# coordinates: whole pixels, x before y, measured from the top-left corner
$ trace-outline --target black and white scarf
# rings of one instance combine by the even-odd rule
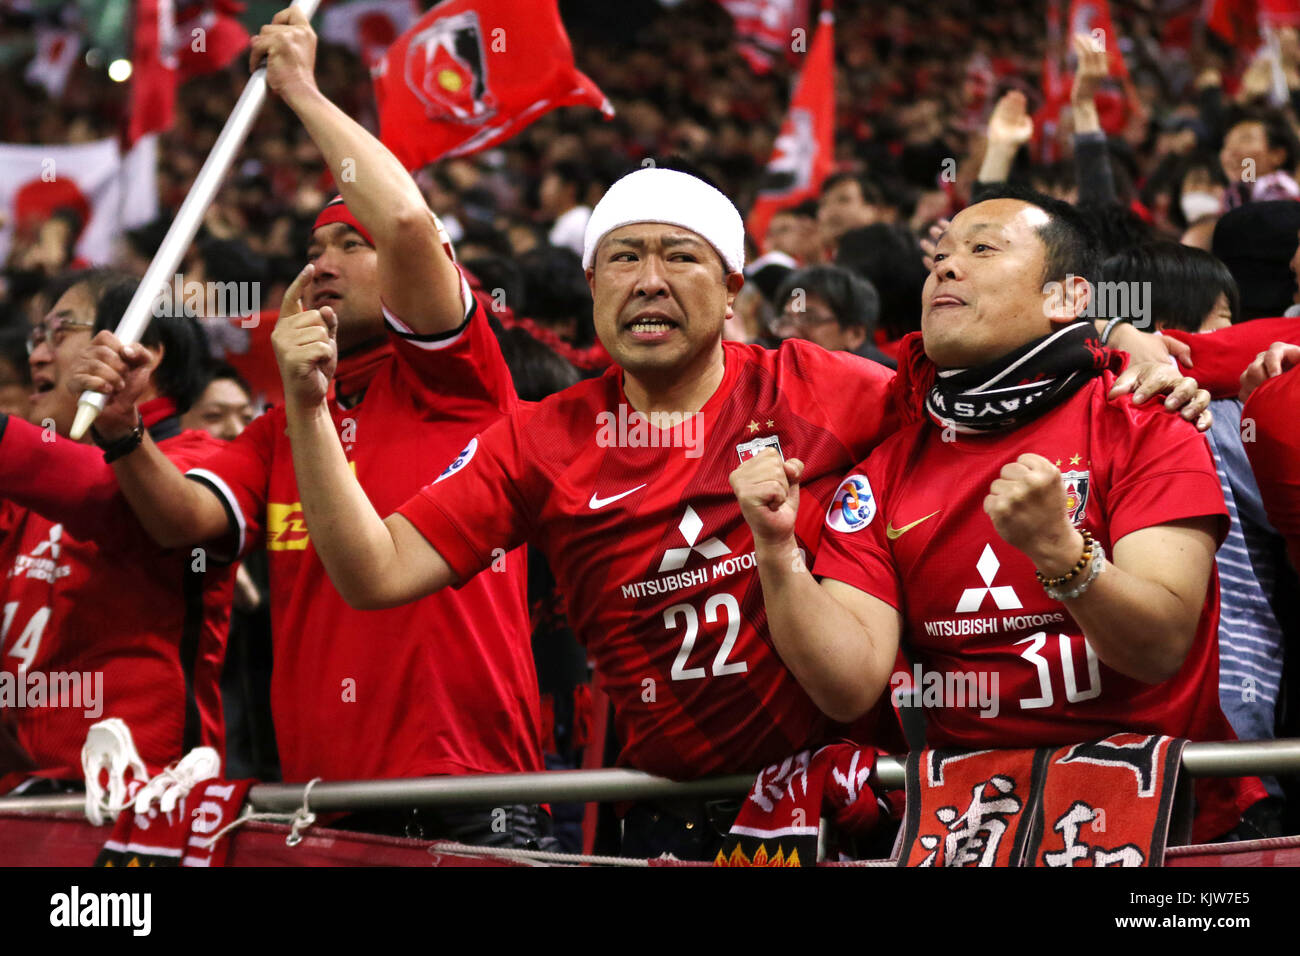
[[[940,370],[925,400],[926,411],[936,424],[966,435],[1019,427],[1062,403],[1110,365],[1112,353],[1103,347],[1091,322],[1073,322],[994,361],[975,368]]]

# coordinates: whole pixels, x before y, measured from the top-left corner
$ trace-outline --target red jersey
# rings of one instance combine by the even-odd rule
[[[538,690],[531,654],[524,553],[492,555],[493,569],[460,587],[380,612],[353,609],[338,595],[314,549],[304,522],[283,409],[273,409],[253,422],[237,439],[188,475],[213,489],[231,514],[240,553],[264,545],[268,549],[273,653],[271,692],[272,716],[285,780],[385,778],[448,774],[541,770]],[[362,402],[350,408],[329,404],[347,459],[378,513],[388,515],[442,469],[472,437],[517,404],[510,375],[486,319],[472,297],[466,325],[448,336],[420,336],[386,312],[393,352],[385,358],[370,352],[361,360],[374,365]]]
[[[34,760],[42,776],[81,779],[80,752],[91,724],[113,716],[124,720],[149,771],[154,774],[195,746],[208,745],[224,754],[224,731],[219,684],[228,630],[234,571],[199,549],[162,550],[153,543],[119,493],[115,477],[98,449],[63,439],[47,442],[42,428],[10,418],[0,442],[0,565],[6,570],[0,593],[0,717]],[[181,431],[171,401],[162,398],[142,405],[141,413],[161,451],[182,469],[202,461],[223,443],[200,431]],[[16,773],[0,789],[15,785],[23,776]]]
[[[1300,413],[1300,370],[1293,369],[1263,383],[1251,394],[1242,411],[1243,445],[1249,457],[1270,523],[1285,538],[1292,565],[1300,569],[1300,439],[1295,426]],[[1247,428],[1254,428],[1253,437],[1244,435]]]
[[[986,682],[992,706],[953,696],[926,710],[927,746],[1021,748],[1084,741],[1123,731],[1167,734],[1204,742],[1235,739],[1218,703],[1218,581],[1212,578],[1192,648],[1177,675],[1153,686],[1122,675],[1100,662],[1067,609],[1044,593],[1030,558],[998,536],[982,504],[1003,466],[1025,453],[1040,454],[1061,468],[1072,523],[1090,531],[1112,556],[1114,542],[1139,529],[1199,516],[1227,514],[1207,442],[1190,424],[1165,411],[1161,403],[1133,407],[1128,397],[1106,399],[1115,376],[1108,372],[1096,377],[1055,410],[1014,430],[943,441],[940,428],[927,421],[910,425],[884,443],[843,482],[824,518],[830,529],[814,569],[817,576],[842,581],[895,607],[904,617],[902,648],[922,674],[966,673]],[[1237,824],[1238,812],[1264,795],[1257,783],[1205,779],[1198,781],[1197,839],[1217,837]]]
[[[1216,399],[1238,397],[1240,376],[1260,352],[1266,350],[1275,340],[1300,345],[1300,320],[1289,318],[1262,318],[1241,322],[1226,328],[1204,333],[1191,333],[1178,330],[1164,330],[1161,334],[1181,341],[1191,347],[1192,366],[1179,370],[1193,378]]]
[[[792,340],[775,351],[724,341],[724,379],[699,413],[662,432],[630,409],[617,368],[512,414],[479,436],[448,471],[398,510],[423,533],[463,580],[490,564],[494,550],[531,542],[547,556],[574,631],[593,656],[613,704],[624,764],[677,779],[756,770],[826,738],[827,722],[771,647],[751,534],[729,484],[729,474],[758,443],[778,443],[782,454],[805,461],[804,494],[826,499],[846,466],[896,426],[889,394],[894,373],[873,362]],[[798,526],[800,544],[811,556],[821,537],[819,518],[808,512]]]

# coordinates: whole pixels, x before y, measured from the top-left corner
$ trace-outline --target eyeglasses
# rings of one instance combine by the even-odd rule
[[[773,323],[774,327],[807,328],[823,325],[838,321],[833,314],[817,312],[807,310],[795,312],[788,310],[777,316]]]
[[[27,352],[29,356],[44,342],[48,340],[52,348],[57,348],[62,342],[65,333],[76,329],[93,330],[94,324],[90,322],[82,322],[66,319],[62,319],[46,324],[40,324],[32,328],[26,339]]]

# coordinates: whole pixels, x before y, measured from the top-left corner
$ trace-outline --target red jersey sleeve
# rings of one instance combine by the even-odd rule
[[[843,351],[829,351],[801,340],[791,339],[782,345],[783,355],[788,353],[791,372],[803,383],[805,394],[819,404],[831,429],[857,456],[865,456],[886,437],[898,429],[898,406],[893,394],[896,376],[893,370],[871,360]]]
[[[235,440],[226,443],[213,454],[204,458],[201,466],[189,468],[185,477],[198,481],[215,493],[227,511],[234,543],[233,557],[243,556],[261,543],[276,432],[283,431],[287,424],[282,410],[272,409],[254,420]]]
[[[1103,397],[1114,381],[1109,373],[1097,400],[1106,402],[1094,439],[1107,454],[1096,454],[1095,460],[1108,460],[1107,506],[1112,543],[1137,530],[1184,519],[1211,515],[1219,517],[1218,540],[1221,544],[1227,530],[1227,512],[1208,441],[1195,427],[1157,402],[1135,407],[1127,394],[1111,401]]]
[[[1286,540],[1289,555],[1294,566],[1300,569],[1300,435],[1295,426],[1300,416],[1300,367],[1264,382],[1251,394],[1242,411],[1243,430],[1251,421],[1255,430],[1254,441],[1245,441],[1244,445],[1257,481],[1270,523]]]
[[[903,612],[903,592],[886,531],[887,526],[886,505],[878,494],[886,485],[886,449],[881,449],[854,468],[839,485],[825,514],[823,532],[814,568],[815,576],[841,581],[881,600]]]
[[[1300,322],[1293,318],[1268,318],[1242,322],[1230,327],[1206,333],[1190,333],[1167,329],[1161,333],[1191,346],[1193,366],[1183,371],[1192,377],[1216,399],[1236,397],[1240,389],[1240,376],[1259,353],[1276,341],[1300,344]]]
[[[419,334],[385,306],[383,310],[386,324],[398,358],[398,374],[407,378],[415,399],[437,407],[439,418],[482,418],[484,403],[500,413],[508,413],[518,403],[513,382],[481,301],[469,289],[462,275],[462,296],[466,319],[457,329],[435,334]]]
[[[473,439],[440,476],[413,496],[396,511],[413,524],[454,570],[462,583],[491,564],[496,548],[508,552],[527,540],[533,529],[533,519],[543,507],[546,485],[525,459],[519,438],[533,405],[501,419]]]

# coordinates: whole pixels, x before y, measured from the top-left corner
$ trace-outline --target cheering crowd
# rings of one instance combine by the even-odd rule
[[[1125,11],[1132,85],[1115,101],[1109,57],[1079,36],[1068,109],[1046,124],[1029,83],[1042,60],[1041,10],[1013,4],[970,33],[960,2],[933,20],[863,2],[838,10],[837,168],[812,199],[774,214],[762,236],[747,235],[738,210],[751,205],[787,98],[782,70],[756,81],[728,45],[726,20],[712,3],[686,4],[574,39],[579,63],[614,101],[618,119],[559,110],[497,149],[409,175],[364,124],[371,111],[354,60],[322,47],[299,13],[284,10],[254,41],[248,66],[265,62],[274,97],[182,267],[187,279],[258,283],[269,310],[257,318],[157,316],[136,345],[112,334],[167,223],[128,233],[112,270],[75,262],[76,212],[60,208],[19,230],[5,267],[0,450],[0,558],[4,563],[3,674],[103,673],[102,715],[123,718],[151,775],[202,743],[226,753],[228,772],[296,782],[532,771],[573,764],[589,739],[588,666],[609,698],[619,764],[679,779],[752,771],[840,738],[898,753],[915,746],[1038,746],[1132,731],[1210,740],[1292,737],[1300,506],[1294,474],[1300,328],[1292,329],[1300,230],[1296,112],[1270,103],[1265,72],[1173,30],[1177,15]],[[88,712],[0,700],[0,788],[38,794],[75,784]],[[413,808],[348,814],[331,827],[528,848],[574,847],[546,808],[526,804],[452,812]],[[737,807],[718,801],[644,801],[622,808],[615,846],[627,855],[712,859]],[[1195,840],[1296,833],[1294,782],[1245,778],[1198,781]],[[235,70],[192,82],[160,153],[163,205],[177,207],[241,83]],[[929,671],[987,671],[1001,685],[1000,715],[940,706],[911,725],[890,678],[903,660]],[[62,130],[23,106],[5,117],[7,140],[89,138],[112,114],[88,88],[69,100]],[[83,390],[108,397],[88,443],[68,438]],[[1300,91],[1296,37],[1283,31],[1280,73]]]

